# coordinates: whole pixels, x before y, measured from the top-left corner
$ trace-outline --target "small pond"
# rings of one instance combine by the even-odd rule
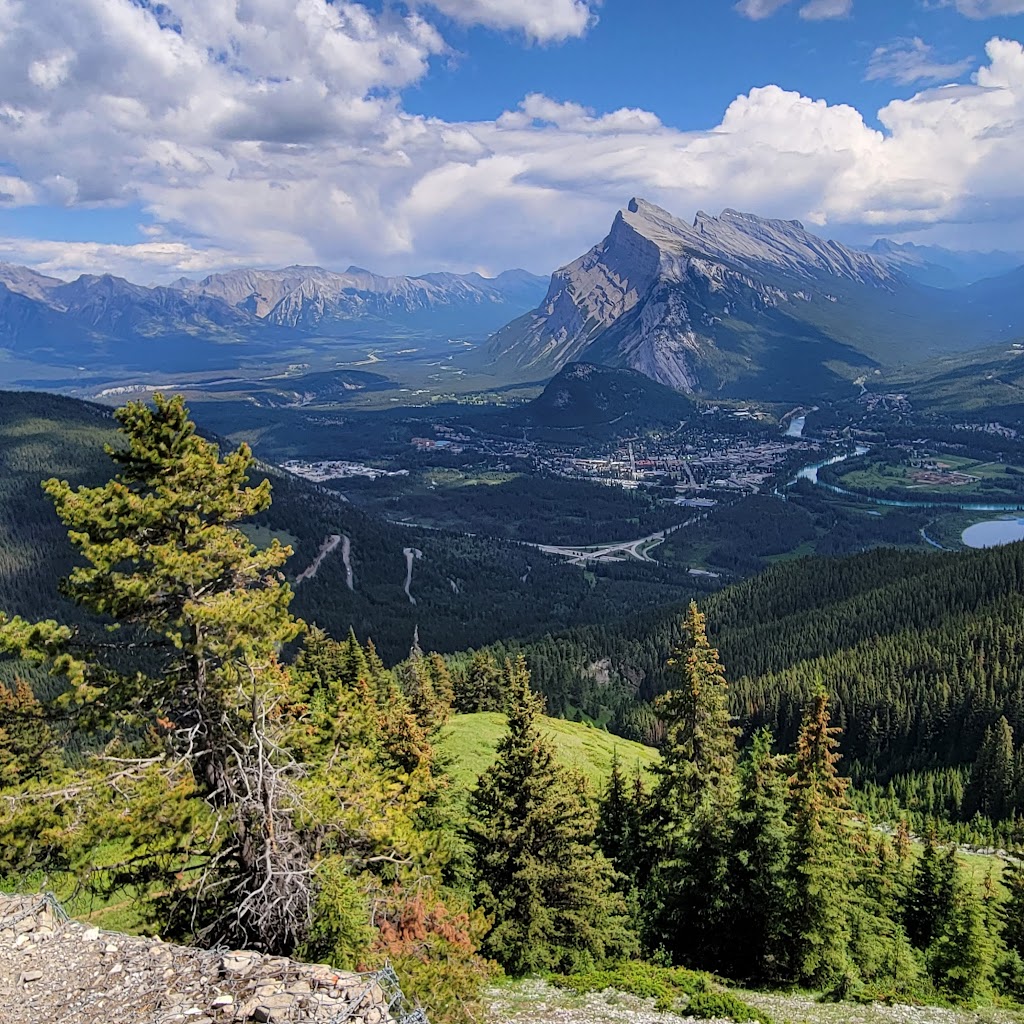
[[[978,523],[967,528],[962,534],[961,539],[965,546],[972,548],[988,548],[998,546],[1016,541],[1024,540],[1024,519],[1016,518],[1006,518]]]

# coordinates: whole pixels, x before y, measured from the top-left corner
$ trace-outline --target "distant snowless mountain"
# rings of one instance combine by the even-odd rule
[[[382,338],[393,329],[484,337],[543,298],[548,279],[515,269],[491,279],[475,274],[432,273],[418,277],[383,277],[354,267],[341,274],[317,267],[290,267],[280,270],[247,269],[212,275],[198,282],[182,279],[169,286],[145,287],[111,275],[83,275],[70,283],[20,266],[0,264],[0,347],[24,362],[52,365],[101,365],[107,369],[183,369],[206,366],[219,343],[230,343],[234,352],[270,349],[283,339],[329,338],[361,328],[379,331]],[[228,358],[222,349],[218,360]]]
[[[901,247],[868,252],[817,237],[796,221],[767,219],[728,209],[716,218],[701,211],[690,225],[643,199],[634,199],[616,215],[608,236],[579,258],[554,273],[542,304],[494,334],[489,351],[496,365],[517,372],[552,373],[577,360],[636,370],[682,391],[768,399],[812,398],[842,389],[866,373],[970,348],[1024,332],[1024,294],[1014,274],[962,288],[939,290],[914,281],[907,268],[927,261]]]
[[[924,246],[912,243],[897,243],[888,239],[879,239],[865,251],[904,273],[912,279],[920,283],[940,288],[953,288],[966,286],[986,278],[997,277],[1024,265],[1024,252],[991,251],[987,252],[952,250],[936,246]]]
[[[363,318],[413,317],[421,313],[440,310],[493,310],[507,313],[509,307],[526,306],[535,302],[546,286],[547,280],[522,270],[509,270],[490,280],[478,274],[433,273],[417,277],[385,277],[352,265],[343,274],[314,266],[293,266],[278,270],[243,270],[211,275],[196,283],[183,277],[171,286],[192,297],[220,299],[234,308],[272,324],[315,331]]]

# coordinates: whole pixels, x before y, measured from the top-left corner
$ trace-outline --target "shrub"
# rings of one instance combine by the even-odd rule
[[[728,991],[708,992],[694,994],[686,1008],[686,1015],[702,1019],[730,1019],[737,1022],[751,1021],[760,1024],[772,1024],[772,1018],[761,1010],[751,1006]]]

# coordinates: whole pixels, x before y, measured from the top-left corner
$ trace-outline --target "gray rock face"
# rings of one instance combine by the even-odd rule
[[[661,382],[689,392],[701,385],[700,364],[717,343],[716,325],[729,315],[754,315],[792,300],[799,301],[837,281],[888,291],[901,285],[902,278],[892,267],[870,255],[812,235],[797,221],[769,220],[727,209],[717,218],[700,211],[691,226],[643,199],[634,199],[617,214],[607,237],[579,259],[555,272],[544,300],[537,309],[502,329],[492,338],[492,355],[516,366],[556,370],[570,361],[601,355],[600,361],[639,370]]]

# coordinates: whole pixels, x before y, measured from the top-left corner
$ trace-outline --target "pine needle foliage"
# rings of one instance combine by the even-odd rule
[[[545,971],[572,971],[597,966],[635,951],[636,942],[629,929],[622,897],[613,890],[613,867],[594,845],[594,817],[581,780],[557,764],[552,749],[540,734],[537,718],[542,712],[542,700],[531,691],[524,660],[514,662],[509,680],[508,732],[499,745],[495,764],[481,776],[469,802],[469,838],[473,847],[479,903],[493,923],[483,948],[513,976]]]

